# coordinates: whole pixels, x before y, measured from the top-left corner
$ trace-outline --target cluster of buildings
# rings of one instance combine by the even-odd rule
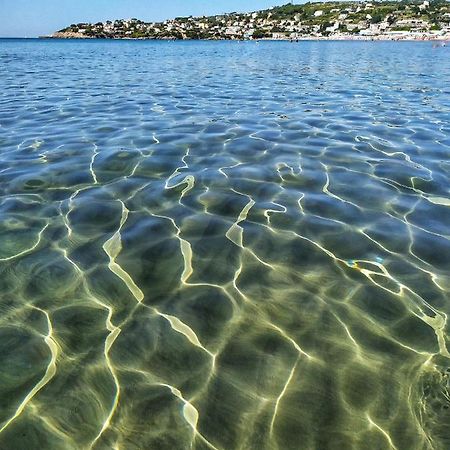
[[[213,40],[234,39],[278,39],[282,40],[315,39],[450,39],[450,3],[442,0],[407,1],[306,3],[301,5],[289,4],[262,11],[247,13],[233,13],[214,16],[192,17],[181,17],[157,23],[148,23],[135,19],[110,21],[93,24],[85,23],[75,24],[53,35],[53,37],[136,39],[209,39]]]

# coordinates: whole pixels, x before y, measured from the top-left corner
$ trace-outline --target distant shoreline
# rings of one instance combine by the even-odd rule
[[[389,0],[359,2],[351,0],[346,2],[342,1],[295,4],[289,3],[285,5],[247,13],[233,12],[214,16],[178,17],[160,22],[146,22],[135,18],[111,20],[94,23],[83,22],[71,25],[54,33],[50,37],[57,38],[162,40],[232,40],[245,41],[249,40],[292,41],[312,40],[353,41],[400,41],[450,41],[450,2],[442,0],[405,0],[401,2]]]
[[[294,39],[286,38],[236,39],[190,39],[160,38],[133,38],[129,37],[121,38],[82,37],[72,36],[40,36],[36,38],[0,38],[1,39],[28,39],[51,40],[93,41],[91,40],[102,41],[150,41],[173,42],[188,42],[192,41],[207,42],[291,42],[314,41],[385,41],[393,41],[397,42],[401,41],[414,42],[443,42],[450,41],[450,35],[446,36],[421,36],[404,34],[392,36],[387,35],[371,36],[335,36],[324,37],[311,36],[299,37]]]

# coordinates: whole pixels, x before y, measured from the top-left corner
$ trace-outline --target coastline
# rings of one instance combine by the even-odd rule
[[[110,20],[95,23],[81,22],[54,32],[50,37],[74,39],[90,39],[94,38],[107,39],[158,40],[191,40],[284,41],[321,40],[350,41],[450,41],[450,2],[441,3],[424,0],[408,0],[405,4],[389,0],[383,0],[378,3],[349,1],[308,3],[299,5],[289,4],[262,10],[244,13],[234,12],[210,16],[199,16],[177,17],[160,22],[146,22],[135,18]]]
[[[227,39],[223,38],[215,39],[188,39],[166,38],[152,38],[146,37],[142,38],[122,37],[117,37],[109,38],[78,35],[74,35],[77,33],[56,33],[53,35],[43,36],[39,36],[38,39],[49,40],[53,39],[70,40],[93,40],[116,41],[207,41],[215,41],[258,42],[262,41],[275,42],[289,42],[312,41],[426,41],[435,42],[450,41],[450,34],[441,35],[433,34],[434,35],[409,33],[390,35],[385,34],[381,35],[368,36],[362,35],[346,35],[316,36],[310,35],[304,36],[300,36],[294,39],[290,38],[271,38],[249,39]]]

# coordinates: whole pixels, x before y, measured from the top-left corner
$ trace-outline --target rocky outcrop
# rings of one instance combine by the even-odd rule
[[[93,38],[82,33],[77,32],[65,31],[64,32],[60,31],[59,32],[55,32],[53,35],[49,36],[53,38],[68,39],[90,39]]]

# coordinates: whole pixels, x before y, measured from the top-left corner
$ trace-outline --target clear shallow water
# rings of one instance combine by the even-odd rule
[[[433,49],[431,43],[211,43],[35,41],[4,41],[0,41],[0,448],[5,449],[366,449],[445,449],[450,447],[449,375],[450,205],[450,48]]]

